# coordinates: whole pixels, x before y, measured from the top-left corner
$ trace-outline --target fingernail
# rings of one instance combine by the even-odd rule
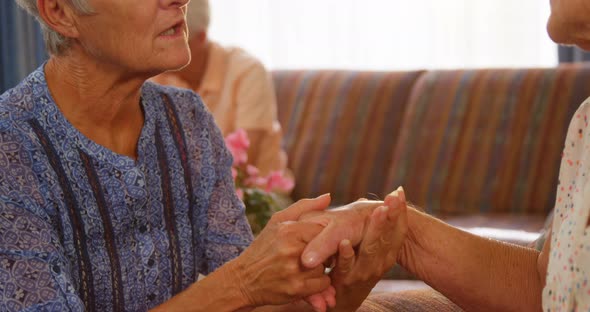
[[[313,267],[315,266],[319,256],[316,252],[309,252],[305,254],[303,258],[304,261],[308,266]]]
[[[317,199],[322,199],[326,197],[330,197],[331,194],[330,193],[326,193],[326,194],[321,195],[316,198]]]
[[[351,246],[351,244],[350,240],[346,239],[344,240],[342,240],[340,244],[341,244],[342,247],[348,247],[350,244]]]

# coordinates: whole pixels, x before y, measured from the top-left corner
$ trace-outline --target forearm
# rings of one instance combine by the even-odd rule
[[[242,309],[248,309],[242,311],[247,311],[252,310],[247,308],[247,303],[235,280],[232,280],[233,276],[231,273],[231,261],[199,282],[195,283],[185,290],[151,311],[155,312],[164,311],[168,312],[179,311],[192,311],[196,312],[205,311],[217,311],[221,312],[230,311],[236,311]]]
[[[466,310],[471,311],[537,311],[541,309],[542,282],[537,269],[538,251],[487,239],[473,235],[455,228],[411,208],[409,212],[409,233],[399,258],[400,264]]]

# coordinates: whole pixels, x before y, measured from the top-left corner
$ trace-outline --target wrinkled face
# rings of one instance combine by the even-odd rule
[[[586,50],[590,50],[590,0],[550,0],[551,6],[551,15],[549,19],[547,27],[549,35],[555,42],[563,44],[574,44]]]
[[[96,14],[76,17],[76,24],[79,34],[77,40],[86,52],[103,63],[116,66],[134,73],[138,72],[157,73],[182,67],[190,62],[190,51],[188,45],[188,32],[186,24],[186,5],[191,0],[89,0],[90,4]]]

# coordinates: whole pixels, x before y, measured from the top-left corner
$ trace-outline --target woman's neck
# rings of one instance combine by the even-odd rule
[[[136,146],[143,126],[144,118],[140,102],[141,86],[148,77],[132,76],[107,64],[100,64],[86,57],[71,56],[52,56],[45,67],[46,80],[50,91],[57,105],[70,123],[90,139],[118,153],[132,157],[136,157]]]
[[[196,39],[191,39],[189,43],[191,51],[191,62],[178,72],[171,74],[176,74],[189,85],[191,89],[198,91],[201,85],[207,69],[209,54],[211,45],[210,41],[200,42]]]

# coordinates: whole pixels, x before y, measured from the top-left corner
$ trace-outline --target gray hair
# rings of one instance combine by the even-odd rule
[[[189,33],[189,37],[201,31],[207,31],[210,23],[210,6],[208,0],[191,0],[188,5],[187,10],[187,22]]]
[[[39,23],[40,23],[46,48],[50,54],[59,55],[63,53],[70,46],[70,40],[64,36],[49,27],[40,16],[36,0],[16,0],[17,4],[24,9],[31,15],[36,18]],[[78,13],[86,15],[92,14],[93,11],[88,2],[88,0],[67,0]]]

